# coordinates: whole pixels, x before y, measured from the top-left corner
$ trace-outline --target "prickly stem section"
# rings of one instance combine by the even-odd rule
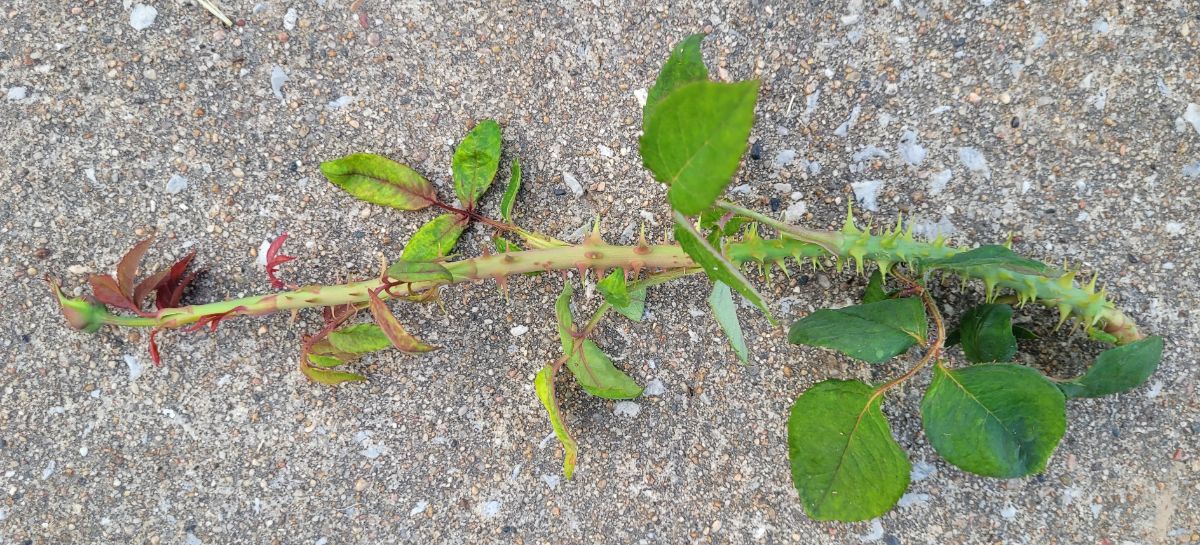
[[[963,251],[947,246],[941,237],[929,243],[914,240],[911,230],[903,231],[899,226],[876,235],[858,228],[849,216],[834,254],[821,245],[790,238],[764,240],[753,231],[740,242],[727,244],[728,257],[735,263],[778,263],[787,258],[795,259],[800,264],[810,260],[816,267],[821,259],[833,259],[838,267],[852,260],[858,273],[863,273],[863,262],[873,261],[884,271],[897,263],[912,264],[924,260],[946,258]],[[1076,272],[1044,275],[1017,272],[1004,268],[980,266],[960,271],[963,277],[983,281],[987,301],[995,300],[1003,288],[1014,292],[1018,304],[1034,302],[1059,310],[1061,322],[1071,317],[1079,319],[1086,329],[1097,328],[1115,337],[1119,344],[1131,343],[1144,337],[1131,319],[1114,306],[1103,289],[1097,290],[1094,278],[1085,285],[1076,284]]]
[[[649,271],[693,268],[695,264],[678,245],[613,246],[594,239],[590,244],[496,254],[443,264],[452,277],[452,282],[438,281],[415,282],[398,289],[397,294],[421,294],[448,284],[504,278],[516,274],[554,270],[589,269],[604,271],[616,268],[626,268],[636,271]],[[364,303],[368,301],[370,292],[379,290],[380,298],[390,297],[379,278],[339,285],[307,286],[293,291],[241,298],[206,304],[163,309],[154,317],[135,317],[110,314],[101,305],[87,304],[88,311],[97,313],[94,318],[98,323],[134,327],[175,328],[199,322],[206,317],[221,316],[260,315],[287,310]],[[60,296],[66,309],[76,300]]]

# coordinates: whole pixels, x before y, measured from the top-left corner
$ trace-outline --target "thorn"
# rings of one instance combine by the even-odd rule
[[[880,259],[882,260],[877,260],[878,269],[880,272],[881,280],[885,282],[892,266],[892,263],[888,260]]]
[[[1004,247],[1010,250],[1012,249],[1012,245],[1014,240],[1014,235],[1012,231],[1009,231],[1007,235],[1006,240],[1003,244]]]
[[[600,216],[597,215],[593,230],[589,234],[584,237],[582,244],[585,245],[605,245],[606,243],[600,233]]]
[[[791,278],[790,272],[787,267],[784,258],[776,258],[774,261],[775,263],[780,269],[786,278]]]
[[[645,263],[641,260],[635,259],[629,263],[629,268],[631,269],[632,275],[634,279],[638,278],[643,267]]]
[[[1095,288],[1098,277],[1098,271],[1094,272],[1093,276],[1084,289],[1090,294],[1095,293]]]
[[[491,252],[489,247],[488,246],[484,246],[482,251],[483,255],[482,257],[487,258],[491,256]]]
[[[583,262],[578,262],[576,265],[579,275],[581,283],[585,281],[588,268],[587,264]]]
[[[1054,329],[1057,331],[1065,323],[1071,312],[1071,306],[1064,303],[1058,305],[1059,315],[1059,319]]]

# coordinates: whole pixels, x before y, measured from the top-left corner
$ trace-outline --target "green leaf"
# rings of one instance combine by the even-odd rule
[[[882,396],[860,381],[827,380],[814,385],[795,400],[788,423],[788,444],[792,477],[806,511],[815,520],[859,521],[874,518],[886,512],[901,498],[909,483],[911,465],[904,452],[894,438],[880,408]]]
[[[364,381],[367,379],[363,376],[358,374],[330,369],[302,365],[301,370],[307,377],[316,382],[323,384],[336,386],[345,382]]]
[[[418,210],[428,206],[437,200],[436,193],[432,184],[411,168],[378,155],[365,153],[358,153],[320,164],[320,170],[331,182],[360,200],[405,210]]]
[[[707,300],[715,318],[727,337],[731,346],[738,358],[743,364],[748,363],[748,350],[736,311],[736,307],[730,288],[722,282],[716,280],[710,295]]]
[[[918,296],[888,300],[837,309],[821,309],[793,323],[790,329],[788,339],[791,343],[830,348],[860,360],[872,363],[881,363],[906,351],[915,344],[925,341],[927,330],[927,321],[923,303]]]
[[[369,309],[374,319],[393,346],[406,353],[420,353],[432,351],[436,348],[427,344],[408,333],[405,329],[390,311],[386,305],[375,293],[370,291]]]
[[[863,296],[863,303],[871,303],[881,301],[888,299],[888,295],[884,288],[884,283],[882,274],[877,268],[871,275]]]
[[[776,323],[761,296],[735,266],[727,258],[712,247],[696,229],[691,221],[677,211],[674,213],[675,227],[675,237],[684,251],[703,268],[707,276],[712,280],[722,282],[743,295],[762,311],[772,324]]]
[[[1022,257],[1004,246],[998,245],[985,245],[974,249],[956,254],[946,258],[926,260],[921,262],[922,266],[929,269],[937,269],[953,271],[962,271],[979,267],[1001,268],[1024,274],[1034,274],[1045,273],[1051,270],[1049,266],[1038,261]]]
[[[615,307],[628,306],[631,302],[631,298],[628,291],[624,271],[619,269],[615,269],[606,277],[595,285],[597,289],[608,303]]]
[[[450,283],[454,280],[453,276],[445,267],[438,263],[425,261],[410,261],[402,259],[394,262],[388,267],[386,274],[390,279],[400,282],[445,282]]]
[[[1040,338],[1034,331],[1019,325],[1012,325],[1012,332],[1015,338],[1019,339],[1030,340]]]
[[[479,199],[487,190],[491,184],[498,169],[501,150],[501,129],[497,122],[489,118],[477,124],[460,143],[453,156],[452,168],[455,191],[460,201],[469,208],[473,208]]]
[[[933,380],[922,401],[921,408],[925,433],[934,449],[950,463],[964,470],[981,475],[1002,478],[1022,477],[1042,471],[1066,429],[1065,397],[1053,384],[1034,369],[1014,364],[991,364],[948,370],[939,364],[935,369]]]
[[[572,479],[575,468],[578,450],[577,444],[571,436],[565,425],[556,396],[554,383],[555,373],[552,366],[546,365],[537,374],[535,380],[535,389],[537,396],[547,411],[554,433],[564,448],[563,472],[566,479]]]
[[[556,300],[555,306],[555,310],[557,322],[557,329],[564,354],[570,354],[574,351],[575,341],[572,331],[573,325],[573,318],[570,309],[570,303],[573,292],[573,287],[568,280],[564,285],[563,289]]]
[[[325,368],[336,367],[346,363],[346,361],[334,356],[315,354],[309,354],[308,357],[310,363],[318,367]]]
[[[673,209],[688,215],[698,214],[710,206],[722,192],[739,166],[753,122],[754,110],[759,82],[720,83],[707,81],[697,81],[677,87],[655,107],[643,125],[644,133],[640,140],[640,151],[645,165],[659,181],[669,186],[668,199]]]
[[[628,305],[619,306],[614,304],[613,309],[632,321],[639,322],[643,319],[645,311],[645,303],[647,296],[647,289],[643,287],[628,292],[630,301]]]
[[[327,339],[332,347],[339,351],[356,355],[382,350],[393,346],[387,336],[377,324],[367,323],[360,323],[332,331]]]
[[[584,339],[581,344],[574,348],[566,363],[568,368],[585,391],[594,396],[609,399],[632,399],[641,395],[643,389],[627,375],[615,367],[611,359],[601,350],[597,344],[589,339]]]
[[[514,158],[511,166],[510,175],[510,179],[500,205],[501,216],[506,223],[512,223],[511,214],[518,193],[521,185],[521,169],[519,160]]]
[[[468,223],[468,219],[456,213],[447,213],[438,216],[426,223],[414,233],[404,248],[401,259],[410,262],[431,261],[444,257],[453,251],[454,247]]]
[[[1128,391],[1142,384],[1153,374],[1161,360],[1164,345],[1162,337],[1150,336],[1136,342],[1107,350],[1101,353],[1085,374],[1069,381],[1059,382],[1058,386],[1069,398],[1098,397]]]
[[[970,309],[963,315],[958,329],[964,353],[968,361],[979,363],[1011,361],[1017,350],[1016,338],[1013,332],[1012,318],[1013,312],[1010,306],[1003,304],[981,304]]]
[[[648,91],[646,103],[643,109],[643,120],[648,119],[660,102],[679,86],[696,81],[703,81],[708,79],[708,72],[702,57],[701,44],[705,36],[704,34],[695,34],[690,36],[676,45],[660,71],[654,86]]]

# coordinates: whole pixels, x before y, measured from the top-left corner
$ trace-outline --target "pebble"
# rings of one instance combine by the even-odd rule
[[[283,20],[283,27],[287,30],[291,30],[295,29],[298,18],[298,12],[293,8],[289,8],[285,14]]]
[[[22,86],[16,86],[8,89],[7,94],[7,100],[11,101],[15,101],[24,100],[27,96],[27,88]]]
[[[153,25],[156,19],[158,13],[156,9],[152,6],[141,4],[135,4],[130,13],[130,25],[136,30],[143,30]]]
[[[569,172],[563,171],[563,180],[565,184],[574,196],[579,197],[584,194],[584,188],[575,177],[574,175]]]
[[[361,492],[367,488],[368,484],[365,479],[360,478],[355,482],[354,491]]]
[[[173,195],[182,192],[188,186],[188,179],[178,174],[173,174],[164,187],[165,192]]]
[[[367,39],[368,45],[372,47],[376,47],[380,45],[381,39],[380,34],[376,32],[372,32],[368,34]]]
[[[630,401],[620,401],[614,405],[614,414],[621,417],[632,418],[637,417],[641,411],[641,406],[637,403]]]
[[[524,325],[518,325],[510,328],[510,333],[514,336],[521,336],[529,331],[529,327]]]
[[[999,94],[999,100],[1002,104],[1006,104],[1006,105],[1011,103],[1012,98],[1010,94],[1006,92]]]

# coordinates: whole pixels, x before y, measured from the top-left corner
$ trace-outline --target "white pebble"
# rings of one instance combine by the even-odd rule
[[[634,418],[640,414],[641,408],[639,404],[631,401],[619,401],[614,407],[614,414],[621,417]]]
[[[1000,511],[1000,515],[1007,520],[1014,520],[1018,512],[1017,508],[1011,505],[1008,505]]]
[[[188,179],[178,174],[173,174],[164,187],[165,192],[172,195],[177,194],[186,189],[188,183]]]
[[[487,518],[491,518],[496,516],[500,513],[502,505],[500,501],[492,500],[482,505],[480,511],[483,516]]]
[[[834,135],[841,137],[847,137],[850,129],[852,129],[857,122],[861,112],[861,108],[859,105],[855,105],[851,111],[848,119],[834,131]]]
[[[971,171],[982,173],[986,178],[991,178],[990,168],[983,154],[977,149],[973,147],[962,147],[958,149],[958,158],[961,164]]]
[[[565,171],[563,173],[563,180],[565,184],[575,197],[581,197],[584,193],[584,188],[576,178],[574,175]]]
[[[795,161],[797,154],[795,150],[789,149],[779,151],[772,163],[773,168],[779,168],[790,165]]]
[[[123,358],[128,368],[130,382],[137,380],[143,373],[144,369],[137,357],[128,354],[123,356]]]
[[[906,130],[903,134],[900,140],[897,148],[897,152],[903,161],[910,165],[916,166],[923,162],[927,155],[927,150],[918,143],[918,137],[916,132],[911,130]]]
[[[15,101],[24,100],[27,96],[27,88],[22,86],[18,86],[9,88],[7,92],[7,100],[11,101]]]
[[[1199,135],[1200,133],[1200,105],[1193,103],[1189,103],[1182,117],[1184,121],[1189,122]]]
[[[819,97],[820,97],[821,93],[820,89],[816,89],[811,93],[806,96],[806,107],[802,115],[806,119],[810,117],[817,110]]]
[[[512,327],[510,331],[513,336],[521,336],[529,331],[529,327],[524,325],[519,325]]]
[[[601,156],[609,158],[613,157],[614,153],[612,149],[606,146],[601,144],[602,145],[598,145],[598,151]]]
[[[270,81],[272,90],[276,97],[282,101],[284,100],[284,96],[282,92],[282,86],[290,79],[281,66],[273,66]]]
[[[640,88],[633,91],[633,94],[640,108],[641,107],[645,107],[648,97],[648,90],[644,88]]]
[[[865,209],[871,211],[878,211],[877,196],[879,189],[883,186],[883,181],[879,180],[868,180],[870,181],[856,182],[851,184],[856,200]]]
[[[141,4],[135,4],[130,13],[130,25],[136,30],[143,30],[153,25],[156,19],[158,13],[156,9],[152,6]]]
[[[931,177],[929,184],[929,189],[930,195],[937,195],[944,191],[947,184],[951,179],[953,174],[951,169],[944,169]]]
[[[414,516],[421,513],[425,511],[429,504],[429,502],[425,500],[419,500],[410,511],[410,516]]]
[[[56,468],[56,461],[50,460],[45,468],[41,474],[41,479],[44,480],[48,479],[54,472]]]
[[[876,158],[887,158],[890,154],[885,150],[873,145],[869,145],[852,155],[852,161],[857,162],[861,162]]]
[[[905,493],[897,503],[897,507],[904,508],[918,505],[922,505],[928,502],[931,497],[929,494],[923,493]]]
[[[336,110],[342,108],[351,104],[355,101],[355,97],[348,95],[343,95],[338,98],[328,103],[327,108]]]
[[[785,222],[790,223],[798,223],[803,217],[807,211],[806,203],[802,201],[797,201],[788,206],[788,207],[785,211]]]
[[[265,267],[267,262],[266,261],[266,256],[269,249],[271,243],[271,239],[264,239],[259,248],[257,255],[256,264],[259,266]]]
[[[1182,170],[1182,176],[1187,177],[1193,178],[1200,177],[1200,161],[1198,161],[1184,166]]]
[[[541,476],[541,480],[551,489],[556,489],[561,481],[561,476],[554,474],[545,474]]]
[[[937,470],[935,465],[923,460],[914,463],[910,475],[911,482],[919,482],[935,474]]]
[[[286,30],[293,30],[295,27],[298,19],[298,15],[297,11],[293,8],[289,8],[285,14],[283,21],[283,25]]]
[[[871,543],[883,539],[885,533],[880,520],[878,519],[873,519],[868,533],[856,536],[861,543]]]
[[[924,220],[917,222],[909,222],[914,235],[930,240],[934,240],[940,235],[944,237],[952,236],[956,232],[956,228],[944,215],[939,221],[935,222]]]
[[[643,395],[650,396],[662,396],[666,391],[664,384],[658,379],[653,379],[647,383],[643,391]]]

